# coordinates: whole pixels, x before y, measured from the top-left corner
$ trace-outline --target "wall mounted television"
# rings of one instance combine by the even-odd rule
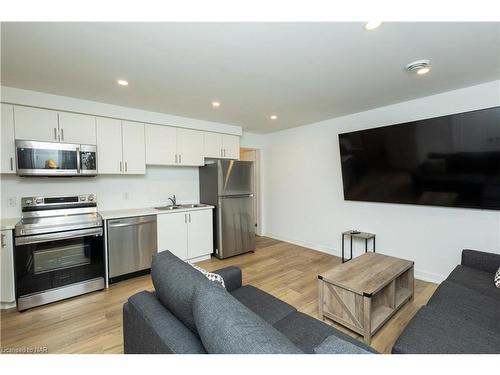
[[[339,139],[344,195],[345,200],[471,208],[500,210],[500,106],[486,109],[421,120],[340,134]]]

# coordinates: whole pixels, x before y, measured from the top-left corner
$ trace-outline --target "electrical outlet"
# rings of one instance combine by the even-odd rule
[[[129,199],[129,194],[130,193],[126,192],[124,194],[124,199],[127,200]]]
[[[16,207],[16,197],[8,197],[8,207]]]

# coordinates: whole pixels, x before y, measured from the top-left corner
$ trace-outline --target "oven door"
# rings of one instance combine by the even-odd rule
[[[72,144],[16,140],[17,174],[23,176],[65,176],[78,175],[79,165],[79,149],[80,145]]]
[[[97,150],[96,146],[90,145],[81,145],[79,155],[80,160],[79,161],[79,165],[80,175],[93,176],[97,175]]]
[[[103,229],[95,228],[19,237],[15,238],[15,252],[14,256],[16,276],[16,298],[85,281],[104,276],[104,268]]]

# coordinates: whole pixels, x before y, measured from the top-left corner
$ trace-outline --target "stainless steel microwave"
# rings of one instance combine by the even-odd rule
[[[18,140],[16,140],[16,153],[17,175],[22,176],[93,176],[97,175],[97,148],[93,145],[87,145],[60,143],[19,140]]]

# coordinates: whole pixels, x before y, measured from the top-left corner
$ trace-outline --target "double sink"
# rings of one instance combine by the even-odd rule
[[[205,207],[208,205],[202,204],[178,204],[174,205],[169,205],[157,207],[154,207],[155,209],[164,211],[168,210],[185,209],[194,208]]]

